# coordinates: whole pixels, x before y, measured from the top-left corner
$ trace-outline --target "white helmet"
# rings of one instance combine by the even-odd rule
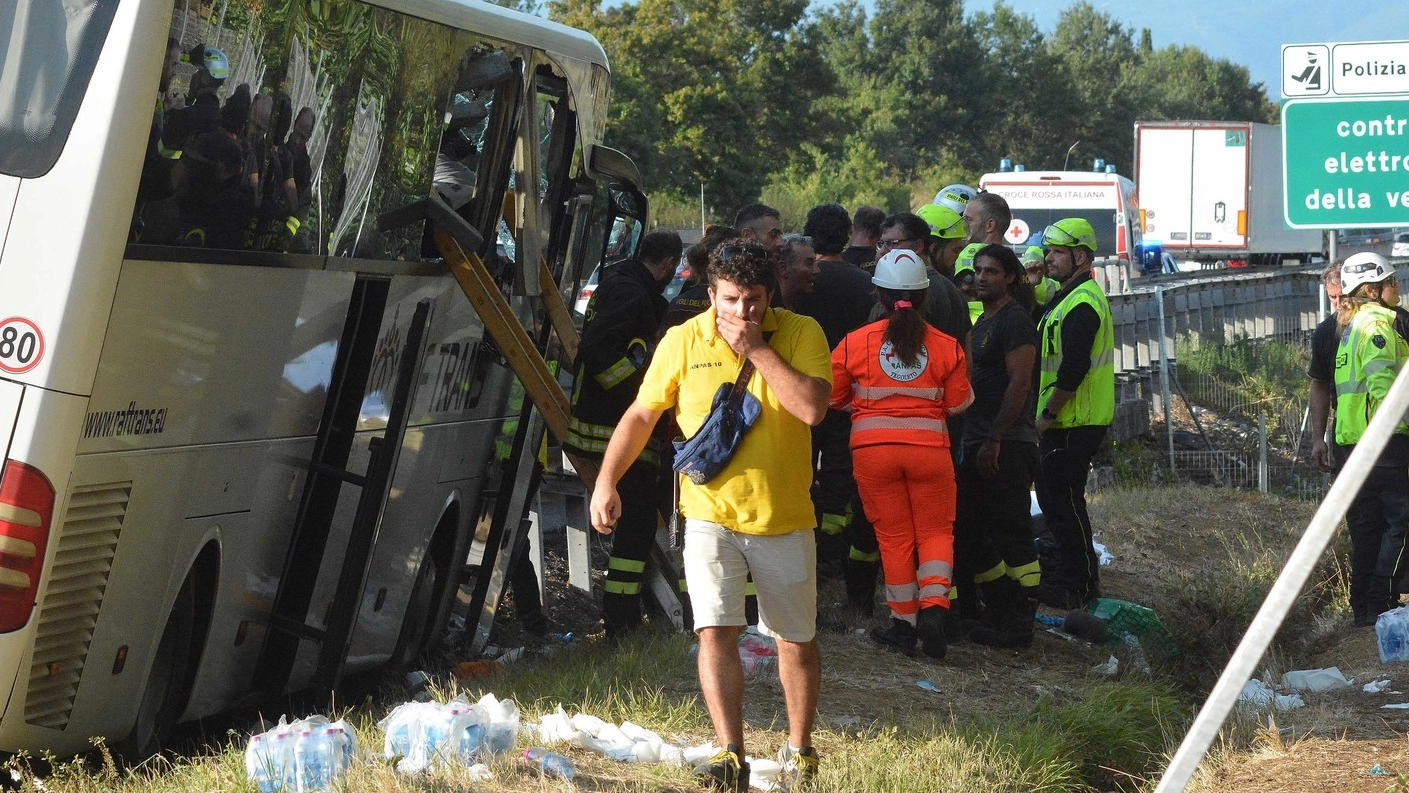
[[[977,191],[973,188],[963,184],[955,183],[942,188],[936,195],[932,203],[942,205],[954,210],[958,214],[962,215],[968,202],[977,195]]]
[[[1378,283],[1394,276],[1394,268],[1385,258],[1375,252],[1363,252],[1350,256],[1341,267],[1343,294],[1350,295],[1360,286],[1366,283]]]
[[[894,249],[887,253],[877,262],[872,280],[873,284],[878,287],[896,290],[915,290],[928,288],[929,282],[926,265],[915,252],[905,249]]]

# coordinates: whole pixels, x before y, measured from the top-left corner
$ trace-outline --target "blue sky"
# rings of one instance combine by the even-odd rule
[[[1248,67],[1253,81],[1264,83],[1270,100],[1281,99],[1280,54],[1281,44],[1392,40],[1409,39],[1409,1],[1403,0],[1214,0],[1148,0],[1144,2],[1091,0],[1093,6],[1136,31],[1150,27],[1155,47],[1160,48],[1173,44],[1197,46],[1216,58],[1223,58]],[[1044,32],[1051,33],[1060,11],[1073,4],[1073,0],[1008,0],[1007,6],[1034,18]],[[966,15],[993,7],[991,0],[965,0]]]

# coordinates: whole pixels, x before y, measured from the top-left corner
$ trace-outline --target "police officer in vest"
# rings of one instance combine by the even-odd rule
[[[653,231],[643,238],[638,259],[626,259],[607,270],[588,305],[578,354],[571,418],[565,448],[584,456],[600,461],[614,429],[635,398],[667,308],[662,292],[672,279],[681,258],[682,240],[674,231]],[[646,562],[656,532],[664,437],[653,435],[639,458],[630,466],[618,485],[623,511],[616,526],[604,589],[603,618],[608,639],[618,640],[641,625],[642,617],[640,596]]]
[[[1113,329],[1108,300],[1090,275],[1096,248],[1095,234],[1088,220],[1068,217],[1046,228],[1043,237],[1049,274],[1062,285],[1040,323],[1037,428],[1040,435],[1036,495],[1058,550],[1055,570],[1042,570],[1039,600],[1046,605],[1060,609],[1082,608],[1099,596],[1098,560],[1092,546],[1092,530],[1085,499],[1085,488],[1092,458],[1102,443],[1114,415]]]
[[[1336,395],[1335,436],[1338,444],[1350,451],[1361,438],[1401,369],[1409,362],[1409,345],[1394,329],[1399,293],[1393,267],[1377,253],[1365,252],[1350,256],[1342,266],[1342,293],[1337,312],[1337,327],[1340,337],[1334,373]],[[1350,601],[1355,626],[1373,626],[1380,612],[1396,606],[1396,586],[1403,575],[1406,533],[1409,529],[1409,422],[1400,421],[1350,506],[1346,519],[1352,544],[1350,588]]]

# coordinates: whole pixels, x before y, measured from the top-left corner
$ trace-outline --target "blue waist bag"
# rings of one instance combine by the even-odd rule
[[[711,410],[702,426],[691,438],[674,440],[675,454],[674,471],[687,476],[695,485],[703,485],[718,476],[728,464],[737,451],[745,435],[757,420],[761,412],[761,405],[755,397],[747,392],[746,386],[753,371],[752,363],[748,362],[736,383],[722,383],[713,399]]]

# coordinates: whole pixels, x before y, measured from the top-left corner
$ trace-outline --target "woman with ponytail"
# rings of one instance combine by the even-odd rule
[[[973,400],[963,349],[958,341],[927,324],[921,314],[929,283],[925,264],[912,250],[892,249],[877,264],[873,281],[886,314],[877,321],[853,331],[833,350],[833,385],[831,407],[852,412],[853,472],[867,517],[873,523],[880,549],[891,626],[872,630],[872,639],[886,648],[913,657],[918,642],[927,656],[941,659],[945,653],[944,624],[949,607],[948,593],[952,577],[956,488],[946,419],[965,410]]]

